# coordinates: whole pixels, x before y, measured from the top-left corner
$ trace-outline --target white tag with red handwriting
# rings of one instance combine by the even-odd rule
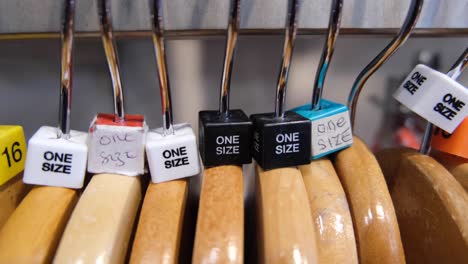
[[[462,85],[444,74],[430,68],[424,65],[417,65],[394,94],[394,98],[407,107],[428,121],[448,132],[451,133],[455,130],[468,114],[468,90]]]

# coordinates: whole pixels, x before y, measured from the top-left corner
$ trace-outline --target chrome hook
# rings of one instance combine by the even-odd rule
[[[289,3],[287,17],[286,19],[285,36],[281,66],[277,83],[277,87],[275,109],[275,117],[283,117],[285,110],[286,89],[289,71],[292,58],[293,50],[297,33],[298,27],[298,17],[300,9],[302,2],[301,0],[290,0]]]
[[[405,20],[398,34],[359,74],[354,83],[348,98],[348,107],[350,110],[350,117],[353,130],[354,130],[355,117],[359,95],[364,85],[371,75],[377,71],[389,57],[395,53],[402,44],[404,44],[410,35],[418,20],[424,1],[425,0],[412,0]]]
[[[464,52],[457,60],[447,73],[446,75],[452,79],[455,80],[459,77],[466,67],[468,62],[468,47]],[[429,153],[430,149],[434,126],[432,123],[428,122],[425,131],[421,144],[419,152],[426,155]]]
[[[124,102],[122,86],[120,74],[120,66],[112,27],[111,16],[111,8],[109,0],[97,0],[98,13],[100,22],[100,26],[101,36],[105,52],[107,62],[111,77],[113,88],[113,93],[114,113],[120,120],[124,120],[125,117]]]
[[[335,43],[339,33],[341,21],[342,8],[343,4],[343,0],[332,0],[329,22],[326,41],[324,45],[321,57],[317,71],[316,76],[314,83],[312,99],[311,106],[311,110],[317,111],[321,109],[320,100],[322,98],[323,88],[327,72],[331,59],[333,55]]]
[[[64,137],[67,140],[70,136],[70,119],[72,95],[72,59],[74,35],[75,0],[65,0],[64,4],[65,8],[64,9],[61,36],[61,43],[62,47],[61,56],[61,86],[60,95],[59,118],[59,123],[58,138]]]
[[[152,35],[153,43],[156,59],[157,71],[160,89],[161,102],[163,118],[163,129],[165,135],[174,134],[173,123],[170,88],[169,78],[168,76],[166,59],[164,37],[163,10],[162,4],[162,0],[153,0],[153,4],[150,4],[150,9],[152,20]]]
[[[229,18],[227,30],[227,36],[224,62],[222,78],[221,83],[220,100],[219,111],[222,114],[227,115],[229,110],[229,95],[230,91],[231,75],[233,66],[234,56],[237,44],[238,34],[240,26],[240,16],[241,0],[232,0],[231,4],[231,8],[229,14]]]

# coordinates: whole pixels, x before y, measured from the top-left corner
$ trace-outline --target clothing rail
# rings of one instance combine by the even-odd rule
[[[51,0],[1,0],[0,5],[0,39],[35,38],[57,38],[63,9],[63,1]],[[170,37],[179,37],[223,35],[227,23],[226,19],[229,7],[229,0],[173,0],[164,2],[166,15],[164,21]],[[407,11],[410,0],[348,0],[344,2],[342,29],[342,34],[352,34],[393,35],[397,30]],[[448,1],[432,0],[426,0],[415,34],[426,36],[468,36],[468,6],[465,0],[452,0]],[[286,14],[285,10],[287,1],[281,0],[244,0],[241,18],[241,34],[279,34],[284,24]],[[150,14],[147,0],[111,0],[112,23],[117,36],[150,36]],[[330,5],[328,0],[306,0],[299,21],[299,34],[323,34],[326,29]],[[78,37],[97,36],[99,31],[96,5],[94,0],[81,0],[76,2],[76,31]]]

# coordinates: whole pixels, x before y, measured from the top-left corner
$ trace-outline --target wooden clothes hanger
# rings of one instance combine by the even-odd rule
[[[41,159],[49,151],[61,150],[63,152],[71,151],[76,158],[80,154],[85,157],[85,148],[80,148],[80,153],[77,152],[76,130],[72,136],[70,132],[70,98],[72,67],[71,61],[73,42],[74,1],[65,1],[65,18],[62,27],[62,66],[61,79],[60,130],[51,127],[50,131],[56,142],[48,141],[51,135],[45,140],[39,136],[44,127],[39,130],[33,137],[42,143],[47,142],[49,148],[45,150],[42,146],[31,145],[31,139],[29,143],[28,156],[26,160],[26,164],[24,181],[30,183],[28,176],[42,184],[52,186],[37,186],[32,189],[8,219],[0,231],[0,263],[46,263],[51,262],[63,231],[78,198],[78,190],[61,187],[53,187],[57,182],[50,182],[45,178],[51,175],[45,175],[40,163],[37,168],[33,161]],[[71,161],[67,177],[74,178],[78,175],[82,176],[74,188],[80,188],[83,182],[85,168],[82,165],[83,171],[79,169],[76,175],[72,170],[80,164]],[[52,179],[63,177],[64,174],[52,174]],[[74,143],[67,143],[69,138],[74,139]],[[70,182],[65,183],[56,186],[67,186]],[[66,144],[74,144],[73,150]],[[80,144],[85,145],[83,140]],[[35,165],[28,168],[30,164]],[[22,184],[16,183],[19,187]]]
[[[374,156],[368,148],[359,138],[355,137],[353,145],[337,154],[334,160],[334,165],[348,198],[351,209],[357,240],[359,260],[363,263],[372,263],[378,260],[383,263],[405,263],[405,258],[397,220],[391,198],[381,169]],[[407,17],[399,33],[392,41],[359,75],[354,84],[349,97],[348,104],[351,111],[351,121],[354,125],[355,116],[358,97],[366,81],[406,40],[416,24],[423,2],[422,0],[413,0],[410,5]]]
[[[345,193],[333,166],[331,162],[328,158],[323,158],[311,161],[309,165],[300,166],[299,169],[302,174],[308,198],[313,221],[315,225],[315,234],[317,237],[317,244],[319,256],[319,263],[358,263],[357,251],[354,231],[350,211]]]
[[[451,173],[455,178],[463,187],[468,192],[468,160],[464,158],[438,151],[432,151],[431,155]]]
[[[135,220],[141,199],[141,185],[139,177],[131,177],[113,174],[99,174],[93,176],[78,202],[75,209],[72,214],[62,237],[54,259],[54,263],[67,263],[72,262],[93,263],[97,262],[104,263],[124,263],[127,253],[127,249]]]
[[[189,187],[189,181],[186,179],[180,179],[180,176],[192,176],[190,175],[178,175],[177,179],[158,183],[151,182],[148,186],[141,211],[137,228],[131,252],[130,263],[177,263],[182,261],[179,255],[181,244],[182,234],[187,203]],[[157,69],[161,94],[170,95],[169,81],[166,64],[163,21],[162,0],[155,0],[150,5],[150,11],[152,19],[152,29],[153,43],[155,51]],[[163,107],[164,134],[173,128],[171,102],[169,96],[161,96],[161,104]],[[150,173],[154,172],[150,165]],[[167,138],[163,140],[171,140]]]
[[[77,200],[77,191],[68,188],[43,186],[33,188],[13,213],[0,231],[0,263],[50,263],[69,217]]]
[[[378,153],[377,156],[389,185],[400,225],[403,242],[408,262],[440,263],[449,259],[451,263],[465,263],[468,258],[468,219],[466,215],[468,208],[468,194],[450,172],[435,160],[427,155],[429,151],[433,125],[429,124],[419,153],[413,150],[400,148],[384,150]],[[452,69],[462,64],[466,65],[467,51]]]
[[[108,115],[98,115],[91,127],[89,137],[90,145],[88,165],[88,171],[96,169],[96,164],[103,164],[98,170],[112,170],[129,176],[107,173],[94,175],[81,196],[69,220],[62,237],[54,259],[54,263],[123,263],[126,259],[131,236],[142,196],[139,169],[121,155],[118,160],[120,165],[110,166],[111,161],[92,160],[92,152],[113,154],[113,151],[133,153],[137,160],[139,151],[143,149],[143,142],[131,145],[126,145],[115,139],[104,146],[102,143],[97,149],[93,151],[94,138],[99,130],[99,138],[125,135],[136,139],[143,123],[142,118],[125,115],[123,100],[124,99],[120,77],[120,69],[112,30],[109,1],[99,0],[97,4],[100,21],[102,39],[114,91],[114,114]],[[113,145],[117,150],[107,148]],[[98,122],[106,122],[107,127]],[[133,120],[137,124],[132,126]]]
[[[295,168],[284,168],[265,171],[257,165],[256,187],[257,219],[258,223],[259,263],[319,263],[319,255],[314,226],[306,190],[302,176],[299,170]]]
[[[150,183],[146,192],[132,248],[131,253],[130,263],[178,263],[179,259],[180,245],[183,224],[186,207],[188,191],[188,181],[185,179],[171,181],[156,184]]]
[[[255,194],[256,206],[258,253],[259,263],[319,263],[319,255],[314,224],[308,199],[307,192],[301,172],[295,167],[286,167],[281,159],[277,164],[262,160],[258,161],[256,156],[254,155],[258,163],[256,167],[256,190]],[[296,128],[289,127],[288,123],[283,121],[282,116],[287,114],[292,115],[288,112],[284,113],[284,97],[288,74],[297,28],[297,22],[300,5],[300,1],[290,1],[285,32],[285,40],[283,52],[283,58],[277,85],[276,111],[274,116],[285,126],[284,131],[296,131]],[[306,159],[310,159],[310,144],[302,144],[297,140],[297,146],[303,153]],[[260,165],[261,163],[276,169],[264,170]],[[292,158],[281,156],[273,156],[277,159]],[[269,153],[260,153],[263,157]],[[307,122],[310,127],[310,121],[304,118]],[[297,162],[302,162],[293,165],[303,164],[302,160]],[[263,142],[269,139],[264,137]],[[277,137],[274,133],[272,137]],[[278,169],[278,165],[283,166]],[[306,136],[310,138],[310,134]]]
[[[319,256],[318,255],[318,263],[358,263],[357,249],[350,210],[345,193],[337,174],[330,160],[326,156],[316,160],[313,156],[310,164],[299,166],[299,169],[302,174],[309,201],[311,211],[312,219],[315,225],[315,231]],[[322,112],[314,111],[315,110],[320,110],[332,112],[334,109],[321,104],[324,81],[333,53],[335,43],[339,33],[343,1],[341,0],[334,0],[331,4],[330,18],[327,35],[315,80],[312,99],[312,103],[302,108],[298,108],[303,115],[307,118],[312,118]],[[312,156],[317,155],[316,149],[312,148]],[[328,122],[314,119],[311,119],[312,122]],[[327,120],[334,120],[332,116]]]
[[[200,135],[199,139],[200,151],[206,167],[203,174],[192,261],[194,263],[244,263],[244,182],[242,168],[242,164],[251,162],[250,148],[252,123],[242,110],[229,110],[229,97],[231,77],[240,23],[241,0],[232,0],[228,21],[225,53],[221,85],[220,107],[219,111],[203,111],[199,112]],[[230,148],[238,148],[231,154],[218,153],[216,149],[221,148],[226,149],[228,144]],[[217,142],[218,137],[225,140],[236,138],[231,144]],[[218,143],[213,146],[212,142]]]

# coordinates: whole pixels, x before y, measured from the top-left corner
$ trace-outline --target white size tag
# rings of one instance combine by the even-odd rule
[[[346,111],[311,121],[312,127],[311,141],[312,149],[312,157],[315,159],[326,155],[352,145],[353,139],[351,125],[348,111]]]
[[[146,138],[147,127],[145,123],[141,126],[126,126],[108,125],[96,124],[94,120],[89,133],[89,144],[88,167],[88,171],[92,173],[112,173],[130,176],[136,176],[144,173],[144,145]]]
[[[162,127],[148,132],[146,144],[146,150],[152,181],[152,182],[156,183],[168,181],[187,177],[194,176],[200,173],[200,164],[198,150],[196,142],[196,138],[192,128],[189,124],[178,124],[173,126],[175,133],[172,135],[164,135]]]
[[[394,94],[394,98],[407,107],[428,121],[448,132],[452,133],[464,119],[468,114],[468,90],[462,85],[444,74],[434,70],[424,65],[417,65]]]
[[[57,138],[57,128],[53,127],[43,126],[37,131],[29,141],[23,180],[26,183],[31,184],[53,186],[73,188],[77,189],[83,186],[84,179],[86,172],[86,165],[88,148],[86,144],[87,137],[87,133],[71,130],[69,139]]]

